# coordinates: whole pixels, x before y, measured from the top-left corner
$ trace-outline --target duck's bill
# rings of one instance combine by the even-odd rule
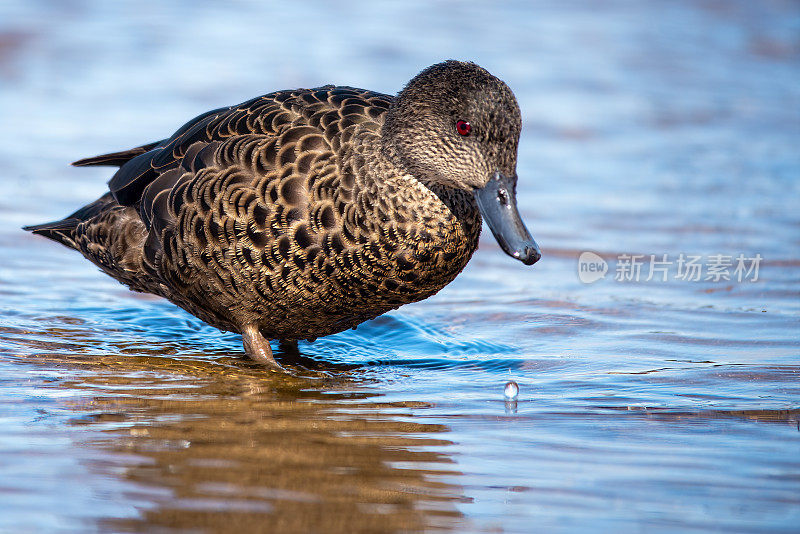
[[[517,207],[514,183],[512,179],[499,172],[495,172],[487,185],[480,189],[476,189],[474,193],[480,212],[502,249],[509,255],[521,261],[527,265],[532,265],[540,259],[541,255],[540,249],[528,231],[520,217]]]

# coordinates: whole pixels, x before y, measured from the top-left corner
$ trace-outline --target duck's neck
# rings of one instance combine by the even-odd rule
[[[386,128],[382,130],[383,135],[379,135],[375,128],[359,128],[354,132],[349,145],[349,154],[344,154],[342,159],[346,172],[353,171],[356,190],[369,191],[375,200],[382,198],[395,205],[396,209],[402,211],[408,207],[402,204],[412,199],[406,197],[410,190],[398,190],[395,178],[406,177],[404,181],[409,188],[412,178],[446,205],[458,219],[473,219],[478,211],[472,193],[443,185],[430,179],[407,164],[399,154],[395,145],[385,141]]]
[[[353,133],[340,155],[342,174],[337,197],[347,205],[342,205],[344,232],[350,242],[363,244],[386,267],[392,288],[387,285],[387,296],[397,305],[426,298],[446,285],[461,271],[477,247],[481,221],[473,195],[465,191],[427,182],[409,173],[391,150],[383,145],[380,135],[374,130],[360,125]]]
[[[396,149],[372,128],[359,128],[354,133],[349,144],[349,154],[344,154],[342,159],[346,172],[352,172],[354,177],[353,200],[361,212],[380,224],[397,223],[400,227],[444,223],[449,232],[455,232],[447,238],[463,240],[463,244],[468,248],[477,246],[477,241],[480,230],[481,220],[473,194],[467,191],[446,186],[414,173],[397,153]]]
[[[433,191],[448,189],[442,186],[437,182],[428,177],[424,170],[415,165],[402,155],[394,139],[394,129],[389,127],[385,123],[381,130],[381,134],[377,139],[379,144],[380,158],[392,166],[399,175],[410,175],[425,186]]]

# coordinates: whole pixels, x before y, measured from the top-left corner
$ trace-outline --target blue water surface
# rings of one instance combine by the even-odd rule
[[[800,8],[796,2],[334,2],[120,2],[35,0],[0,4],[0,511],[1,532],[782,532],[797,532],[800,521],[800,80]],[[520,208],[545,257],[531,269],[505,256],[487,232],[467,270],[439,294],[337,335],[302,345],[294,376],[275,376],[244,359],[239,336],[219,332],[165,301],[127,291],[74,252],[21,231],[20,226],[61,218],[103,193],[109,169],[68,167],[69,161],[162,139],[193,115],[277,89],[338,83],[395,94],[419,69],[447,58],[475,61],[506,81],[518,97],[524,122],[518,162]],[[714,279],[707,270],[713,256],[736,257],[760,259],[758,275]],[[590,284],[580,281],[578,258],[587,250],[607,264],[606,276]],[[696,281],[679,278],[677,259],[697,255],[705,270]],[[641,277],[624,281],[624,255],[641,257]],[[647,277],[652,260],[666,255],[667,280]],[[502,396],[508,379],[521,386],[516,402]]]

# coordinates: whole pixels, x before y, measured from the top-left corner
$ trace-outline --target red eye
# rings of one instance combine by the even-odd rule
[[[463,120],[459,120],[456,124],[456,129],[459,135],[466,136],[470,134],[472,128],[469,122]]]

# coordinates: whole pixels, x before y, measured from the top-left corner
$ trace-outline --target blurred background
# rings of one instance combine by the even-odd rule
[[[0,482],[0,532],[327,531],[594,532],[795,532],[800,521],[800,127],[800,5],[796,1],[552,2],[199,2],[0,1]],[[162,139],[197,114],[279,89],[338,83],[394,94],[422,68],[449,58],[474,61],[508,83],[519,100],[524,122],[518,162],[520,210],[543,251],[544,259],[530,269],[505,256],[487,233],[469,267],[442,293],[349,331],[299,348],[319,369],[300,369],[297,377],[273,377],[243,359],[239,336],[222,334],[162,300],[129,292],[75,253],[20,231],[21,226],[60,218],[104,193],[110,169],[70,169],[69,161]],[[580,280],[578,257],[589,250],[607,265],[606,276],[591,283]],[[698,280],[681,279],[677,259],[696,256],[704,269]],[[738,280],[733,271],[737,256],[759,259],[759,271]],[[708,276],[713,256],[731,257],[727,278]],[[641,277],[626,276],[625,256],[642,256]],[[518,401],[503,400],[503,386],[511,378],[521,385]],[[665,257],[667,276],[647,277],[653,258]]]

